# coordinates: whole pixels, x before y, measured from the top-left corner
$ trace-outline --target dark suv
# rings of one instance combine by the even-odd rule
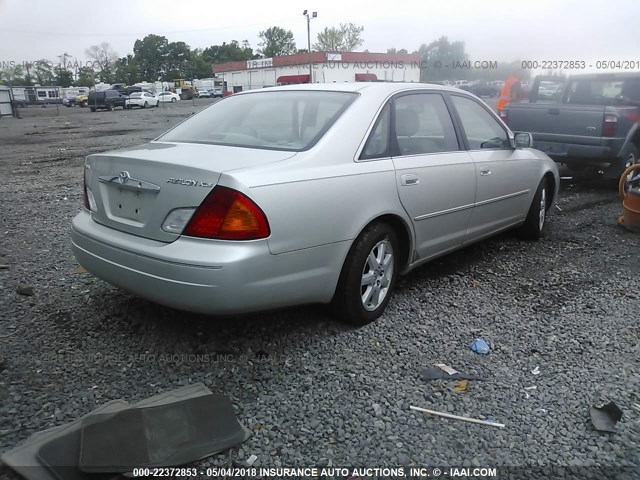
[[[91,111],[94,112],[98,109],[112,110],[117,107],[125,108],[125,101],[127,97],[117,90],[110,90],[106,90],[97,92],[93,91],[89,93],[88,102]]]

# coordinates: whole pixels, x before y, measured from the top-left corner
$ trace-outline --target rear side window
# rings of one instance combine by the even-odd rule
[[[470,150],[489,149],[498,149],[511,148],[510,142],[507,133],[496,119],[476,101],[468,98],[455,95],[451,95],[451,99],[456,109],[464,130],[468,144]]]
[[[567,96],[567,103],[573,104],[590,105],[603,105],[632,104],[640,102],[640,78],[630,78],[625,80],[595,79],[578,79],[572,80],[569,86]]]
[[[162,141],[213,144],[294,151],[306,150],[316,143],[357,97],[358,93],[348,92],[320,91],[278,91],[232,96],[216,103],[182,123],[158,139]]]
[[[427,154],[460,150],[459,149],[454,127],[449,112],[441,95],[433,93],[413,94],[401,96],[394,101],[395,111],[395,132],[400,156],[407,155]]]
[[[391,123],[390,118],[391,108],[389,103],[383,109],[376,122],[376,124],[371,132],[360,157],[362,159],[369,159],[385,157],[389,155],[390,123]]]

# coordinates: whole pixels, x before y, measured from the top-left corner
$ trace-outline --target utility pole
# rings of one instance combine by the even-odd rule
[[[310,31],[310,22],[311,18],[317,18],[317,12],[312,12],[310,17],[308,10],[304,9],[303,15],[306,16],[307,22],[308,44],[308,51],[309,73],[309,83],[313,83],[313,79],[312,75],[313,73],[312,69],[311,54]]]

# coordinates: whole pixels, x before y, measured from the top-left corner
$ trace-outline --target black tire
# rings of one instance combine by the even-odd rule
[[[380,222],[372,224],[366,228],[354,242],[345,261],[332,303],[332,308],[336,316],[341,320],[352,325],[361,326],[371,323],[383,313],[393,293],[397,278],[399,267],[399,243],[396,233],[388,224]],[[363,295],[376,290],[383,295],[382,299],[365,307]],[[376,257],[382,254],[387,262],[385,273],[383,265],[379,265],[377,269],[373,269],[370,263],[369,257],[372,252]],[[370,275],[372,279],[370,286],[361,284],[366,275]],[[380,246],[384,242],[385,252],[380,252]],[[389,261],[388,253],[389,246],[391,256]],[[387,283],[386,290],[383,284]],[[370,295],[372,302],[374,296]]]
[[[90,111],[92,112],[96,112],[96,108],[94,107],[90,107]]]
[[[631,166],[636,165],[639,161],[639,154],[638,150],[635,146],[631,146],[623,157],[622,165],[623,169],[619,176],[620,177],[624,171]],[[617,179],[618,183],[619,183],[619,178]]]
[[[107,111],[112,111],[113,109],[112,105],[109,102],[106,107]]]
[[[148,102],[145,101],[144,105],[143,106],[144,110],[145,109],[149,107]]]
[[[520,237],[527,240],[539,240],[542,236],[546,223],[546,219],[551,199],[550,196],[550,190],[546,178],[543,178],[538,187],[524,223],[519,230]]]
[[[172,98],[171,101],[171,103],[174,103],[178,100],[176,98]]]

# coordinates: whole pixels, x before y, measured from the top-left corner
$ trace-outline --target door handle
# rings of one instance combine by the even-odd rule
[[[483,176],[487,176],[491,174],[491,170],[487,167],[482,167],[480,170],[480,175]]]
[[[411,174],[405,174],[401,176],[401,184],[404,186],[408,186],[415,185],[419,184],[419,179],[417,175]]]

